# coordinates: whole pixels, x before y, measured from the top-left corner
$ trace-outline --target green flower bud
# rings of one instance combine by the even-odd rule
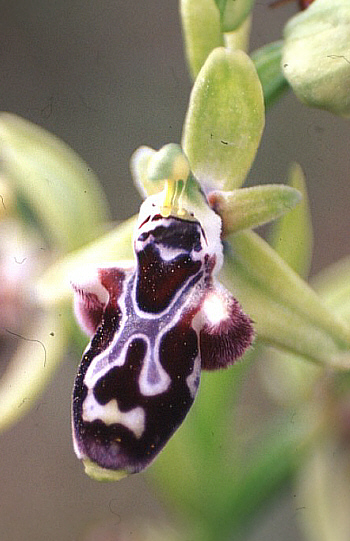
[[[285,27],[284,35],[285,39],[282,58],[282,66],[284,74],[299,99],[309,106],[321,108],[345,117],[350,117],[350,0],[317,0],[306,10],[292,18]]]

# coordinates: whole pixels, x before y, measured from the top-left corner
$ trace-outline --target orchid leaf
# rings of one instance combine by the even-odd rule
[[[251,166],[259,144],[264,124],[264,108],[262,91],[259,79],[252,61],[242,50],[233,51],[218,47],[210,54],[199,74],[192,90],[189,106],[183,130],[183,149],[189,161],[191,169],[195,176],[208,191],[215,189],[230,190],[241,186]]]
[[[254,228],[281,216],[291,210],[294,206],[298,204],[301,198],[301,194],[296,189],[282,185],[264,185],[248,188],[244,188],[230,192],[213,191],[209,195],[209,202],[213,209],[219,214],[222,219],[223,225],[223,236],[247,228]]]

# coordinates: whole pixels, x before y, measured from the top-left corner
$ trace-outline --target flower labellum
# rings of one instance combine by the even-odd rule
[[[238,302],[215,278],[223,263],[223,251],[221,241],[221,219],[207,204],[203,195],[197,190],[201,201],[198,206],[185,197],[186,182],[179,179],[167,179],[164,191],[148,197],[142,205],[134,234],[134,251],[137,264],[119,263],[115,266],[96,270],[93,274],[73,283],[77,319],[92,339],[83,356],[75,382],[73,396],[73,437],[76,454],[85,464],[86,472],[97,479],[114,480],[140,471],[150,464],[185,418],[195,398],[199,385],[201,369],[213,370],[231,365],[250,346],[254,334],[250,318],[244,314]]]

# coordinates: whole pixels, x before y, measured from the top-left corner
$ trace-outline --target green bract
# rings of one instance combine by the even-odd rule
[[[255,0],[180,0],[180,10],[184,43],[188,66],[193,79],[195,79],[210,53],[216,48],[225,45],[228,49],[248,49],[251,21],[250,13]]]
[[[249,14],[253,7],[255,0],[214,0],[219,10],[220,14],[221,28],[223,32],[229,32],[237,29],[243,22]]]
[[[285,43],[283,48],[282,65],[284,74],[299,99],[309,106],[321,108],[345,117],[350,116],[350,0],[316,0],[308,9],[292,18],[286,26],[284,31]]]
[[[259,144],[264,125],[264,108],[263,95],[260,82],[253,63],[243,51],[232,51],[219,47],[210,54],[199,74],[193,88],[183,130],[182,146],[194,175],[207,190],[217,189],[230,190],[241,186],[251,166]]]
[[[185,50],[190,72],[194,80],[211,51],[215,48],[224,45],[224,40],[220,26],[220,15],[214,0],[180,0],[180,9]]]

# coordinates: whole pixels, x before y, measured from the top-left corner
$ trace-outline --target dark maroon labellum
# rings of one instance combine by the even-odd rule
[[[249,317],[245,315],[236,299],[215,280],[213,273],[217,260],[215,250],[209,243],[199,222],[174,216],[162,217],[158,213],[143,220],[136,231],[134,246],[136,265],[132,268],[115,267],[99,269],[93,278],[80,285],[74,284],[77,317],[84,329],[93,336],[80,364],[73,391],[73,434],[75,449],[78,457],[95,465],[102,469],[132,473],[142,470],[153,460],[185,418],[195,398],[199,385],[201,369],[212,370],[228,366],[241,356],[253,340],[253,329]],[[222,249],[218,234],[218,246]]]

